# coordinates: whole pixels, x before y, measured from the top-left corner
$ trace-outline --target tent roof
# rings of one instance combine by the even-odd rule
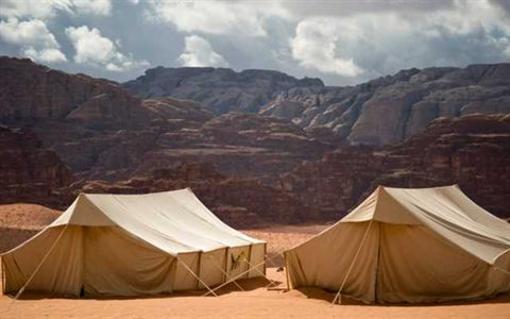
[[[499,257],[510,250],[510,224],[494,216],[475,203],[464,194],[457,185],[440,187],[411,189],[413,188],[393,188],[380,186],[364,201],[350,213],[339,221],[334,227],[340,223],[353,222],[363,222],[372,220],[386,223],[416,225],[425,225],[441,236],[460,248],[490,264],[494,264]]]
[[[210,211],[194,194],[190,189],[135,195],[95,194],[81,194],[63,214],[47,227],[56,227],[64,225],[98,226],[119,226],[129,233],[172,255],[183,253],[201,251],[210,251],[227,247],[234,247],[265,242],[247,236],[225,224]]]

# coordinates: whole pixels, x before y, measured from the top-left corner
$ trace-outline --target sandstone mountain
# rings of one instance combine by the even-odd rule
[[[306,132],[300,127],[285,120],[254,114],[230,113],[217,116],[194,101],[169,98],[147,99],[143,100],[133,97],[115,83],[82,75],[72,75],[46,68],[25,59],[4,58],[0,58],[0,83],[2,90],[0,97],[0,121],[14,127],[30,127],[43,142],[45,147],[53,149],[71,169],[79,182],[97,179],[104,179],[112,181],[150,174],[152,169],[173,167],[188,162],[206,162],[215,164],[221,173],[249,176],[272,176],[285,172],[304,160],[320,158],[325,151],[333,149],[338,142],[331,132]],[[283,78],[283,83],[293,84],[289,77],[273,72]],[[250,71],[243,74],[250,79]]]
[[[368,195],[379,185],[398,187],[427,187],[457,184],[476,202],[490,211],[500,216],[510,217],[510,185],[508,181],[510,177],[510,115],[481,115],[477,114],[452,119],[442,118],[433,121],[424,132],[416,135],[401,144],[380,149],[364,146],[346,146],[325,155],[321,160],[304,163],[291,172],[282,176],[278,189],[286,191],[302,201],[304,207],[312,207],[308,215],[322,218],[329,215],[332,219],[341,216],[363,198]]]
[[[142,124],[147,120],[139,107],[141,101],[129,94],[117,84],[110,81],[92,78],[82,74],[72,75],[36,64],[30,60],[5,57],[0,57],[0,120],[5,123],[36,123],[47,120],[67,121],[85,124],[89,126],[132,126]]]
[[[155,79],[142,78],[121,86],[110,81],[55,71],[27,60],[2,57],[0,61],[0,123],[11,127],[2,129],[0,141],[0,175],[5,182],[0,184],[0,202],[24,201],[28,199],[57,208],[65,208],[79,191],[98,192],[135,193],[190,187],[221,217],[235,225],[252,225],[256,221],[288,223],[316,219],[337,219],[378,184],[397,186],[427,186],[457,183],[480,204],[503,216],[508,216],[510,149],[508,115],[463,115],[476,111],[508,113],[508,65],[480,66],[457,69],[450,68],[402,71],[398,74],[353,87],[340,88],[326,87],[317,79],[298,80],[278,72],[256,71],[233,72],[229,70],[208,68],[159,69],[146,71]],[[405,134],[396,136],[392,127],[411,120],[421,125],[413,132],[406,123]],[[158,97],[167,83],[174,80],[172,97]],[[426,98],[437,97],[436,113],[429,115]],[[147,95],[141,94],[156,81],[162,88]],[[364,122],[374,119],[386,120],[359,131]],[[413,113],[418,106],[428,120],[417,120]],[[376,130],[379,142],[364,138],[372,131]],[[135,98],[128,90],[140,89]],[[415,89],[424,94],[408,93]],[[487,71],[475,73],[478,67]],[[358,145],[370,140],[371,145]],[[403,143],[396,143],[409,136]]]
[[[13,130],[0,125],[0,203],[34,200],[41,203],[52,204],[59,201],[60,191],[70,185],[72,181],[72,174],[69,170],[59,158],[56,153],[42,147],[41,143],[37,138],[34,133],[29,130]]]
[[[281,72],[266,70],[246,70],[238,72],[225,68],[197,67],[169,68],[158,67],[146,71],[144,75],[136,79],[122,84],[125,88],[140,98],[172,97],[197,101],[208,107],[216,114],[222,114],[231,111],[239,111],[257,113],[261,107],[276,97],[279,93],[292,89],[301,88],[307,91],[311,88],[319,89],[325,86],[320,79],[312,78],[305,78],[300,80]]]
[[[394,75],[380,78],[351,87],[327,87],[318,79],[297,79],[276,71],[249,70],[238,73],[228,69],[200,68],[158,68],[147,70],[145,75],[122,85],[140,98],[171,96],[199,101],[206,107],[219,114],[234,110],[261,114],[287,119],[308,130],[323,128],[331,130],[341,139],[353,144],[385,145],[400,142],[425,128],[434,119],[440,117],[454,117],[475,113],[510,113],[510,63],[489,65],[472,65],[465,68],[454,68],[450,67],[403,70]]]
[[[322,159],[303,162],[288,172],[267,180],[238,176],[228,177],[218,173],[212,164],[205,163],[183,164],[174,168],[155,170],[150,176],[134,178],[119,182],[90,182],[82,188],[93,192],[139,193],[191,186],[208,205],[224,219],[235,225],[250,225],[258,219],[263,222],[284,223],[315,220],[334,220],[340,218],[379,185],[398,187],[427,187],[457,184],[475,201],[490,211],[502,217],[510,217],[510,182],[510,115],[477,115],[465,116],[453,119],[441,118],[433,121],[425,131],[399,145],[380,148],[365,146],[344,146],[331,152],[326,152]]]

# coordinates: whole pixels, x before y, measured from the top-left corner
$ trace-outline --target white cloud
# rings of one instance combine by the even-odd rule
[[[196,35],[192,35],[185,38],[185,48],[183,53],[179,56],[178,60],[183,66],[196,67],[212,66],[217,67],[224,67],[228,66],[227,61],[219,54],[215,52],[209,42],[205,39]]]
[[[64,30],[71,41],[75,49],[74,62],[81,64],[87,64],[100,67],[104,67],[108,70],[117,72],[131,70],[136,68],[148,66],[148,62],[144,61],[136,61],[133,57],[125,55],[119,51],[119,46],[120,42],[115,43],[107,37],[102,36],[100,31],[95,28],[90,29],[86,25],[79,27],[69,27]]]
[[[329,19],[310,19],[299,23],[296,28],[296,35],[291,41],[291,50],[293,58],[299,61],[302,66],[320,71],[326,73],[335,73],[339,75],[350,77],[358,76],[363,71],[360,67],[354,63],[352,58],[336,56],[340,45],[338,42],[338,33],[351,31],[349,30],[338,30],[334,22]]]
[[[150,8],[148,16],[157,20],[175,25],[179,31],[190,32],[200,32],[212,34],[241,34],[247,36],[266,36],[267,34],[264,24],[267,18],[273,16],[285,16],[286,12],[279,3],[273,2],[268,2],[218,1],[180,1],[152,0],[149,2]]]
[[[452,66],[462,66],[473,63],[503,62],[509,58],[510,32],[510,24],[504,12],[496,6],[487,1],[455,1],[452,8],[434,11],[434,15],[416,11],[390,11],[361,13],[334,17],[308,17],[297,23],[295,35],[290,42],[292,56],[303,67],[325,73],[334,73],[344,77],[358,78],[358,81],[391,73],[403,68],[447,65]]]
[[[111,13],[112,5],[111,0],[71,0],[77,13],[89,14],[100,15],[110,15]]]
[[[78,14],[107,15],[111,14],[112,5],[111,0],[2,0],[0,3],[0,16],[22,18],[36,18],[45,20],[53,17],[60,12],[64,12]]]
[[[2,0],[0,3],[0,16],[21,18],[26,17],[31,17],[40,19],[44,19],[52,17],[59,11],[70,11],[71,3],[69,0]]]
[[[21,47],[22,54],[36,61],[52,63],[64,62],[67,60],[64,54],[60,51],[60,47],[53,34],[48,29],[45,23],[41,20],[35,19],[24,21],[19,21],[15,18],[11,18],[6,21],[0,21],[0,36],[4,41]]]
[[[59,49],[54,49],[50,48],[45,49],[37,50],[32,47],[30,47],[22,51],[24,55],[35,61],[43,62],[52,63],[66,62],[67,60],[65,56]]]

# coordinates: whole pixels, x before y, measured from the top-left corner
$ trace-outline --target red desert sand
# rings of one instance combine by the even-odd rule
[[[427,305],[394,305],[390,306],[370,305],[363,305],[350,300],[344,300],[344,305],[331,305],[334,294],[311,288],[299,290],[287,291],[284,272],[278,272],[276,267],[281,265],[281,258],[275,258],[273,263],[269,262],[268,277],[276,283],[269,289],[265,287],[269,282],[262,278],[240,281],[243,291],[233,285],[220,290],[220,297],[202,297],[203,291],[141,298],[68,299],[25,293],[20,300],[15,301],[9,296],[0,296],[0,318],[227,318],[364,318],[396,319],[401,318],[477,318],[506,319],[510,318],[510,294],[486,301]],[[324,229],[328,225],[305,225],[301,226],[276,226],[260,229],[244,230],[248,234],[268,241],[268,251],[271,256],[282,249],[291,247]],[[7,210],[15,209],[15,213],[5,213],[11,216],[1,220],[0,229],[21,226],[28,228],[41,225],[59,213],[49,212],[34,205],[0,205],[0,214],[4,214]],[[0,242],[5,240],[5,233],[0,232]]]

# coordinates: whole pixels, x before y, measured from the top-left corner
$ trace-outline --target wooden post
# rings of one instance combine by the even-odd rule
[[[228,267],[229,247],[226,247],[225,250],[224,271],[224,278],[223,282],[226,282],[228,279]]]
[[[248,262],[248,268],[250,268],[251,262],[252,246],[252,244],[250,244],[248,250],[248,254],[247,258]],[[250,272],[248,272],[246,278],[250,278]]]
[[[196,273],[198,278],[197,279],[197,289],[200,289],[200,285],[201,267],[202,256],[203,252],[201,251],[199,251],[198,256],[197,269]]]

